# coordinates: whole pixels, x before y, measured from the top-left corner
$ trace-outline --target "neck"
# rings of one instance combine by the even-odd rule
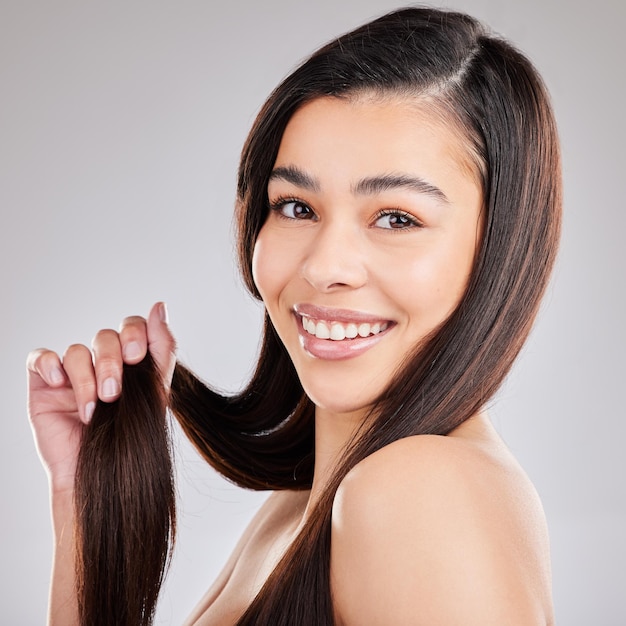
[[[307,513],[324,491],[337,465],[359,426],[362,422],[366,414],[366,410],[361,410],[348,413],[337,413],[324,408],[316,407],[315,416],[315,458],[313,482],[307,507]]]

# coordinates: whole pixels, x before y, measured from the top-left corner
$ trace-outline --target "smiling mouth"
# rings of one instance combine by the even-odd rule
[[[390,323],[386,321],[369,323],[365,322],[355,323],[354,322],[344,323],[335,321],[317,320],[304,315],[300,315],[303,329],[310,335],[314,336],[319,339],[325,339],[335,341],[353,340],[359,338],[364,338],[376,335],[384,331],[388,328]]]

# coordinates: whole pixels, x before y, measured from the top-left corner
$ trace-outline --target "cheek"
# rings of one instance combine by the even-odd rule
[[[255,284],[266,306],[271,307],[273,302],[288,281],[293,262],[285,246],[280,244],[280,239],[273,235],[272,230],[264,226],[259,233],[254,248],[252,262],[252,273]]]
[[[263,300],[266,300],[266,293],[269,287],[268,282],[272,277],[272,273],[269,267],[271,260],[267,253],[268,249],[267,243],[263,234],[263,229],[261,229],[255,243],[253,252],[252,263],[252,274],[254,282]]]
[[[455,240],[444,246],[438,241],[436,245],[418,255],[404,259],[404,263],[398,264],[398,268],[403,266],[405,270],[394,272],[388,279],[387,285],[392,288],[398,299],[404,301],[406,310],[413,319],[418,319],[427,329],[432,329],[452,313],[462,298],[465,292],[474,261],[474,245],[466,245],[467,242]]]

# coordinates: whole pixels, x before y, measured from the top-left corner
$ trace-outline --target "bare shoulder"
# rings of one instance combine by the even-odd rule
[[[344,479],[334,501],[332,526],[331,575],[338,622],[345,624],[459,624],[488,626],[492,624],[552,624],[549,554],[545,522],[541,505],[532,484],[491,427],[478,423],[455,436],[415,436],[392,443],[359,463]]]

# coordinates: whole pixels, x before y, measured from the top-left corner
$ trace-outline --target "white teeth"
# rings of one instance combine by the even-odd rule
[[[349,323],[346,327],[345,332],[345,336],[350,339],[355,338],[358,334],[358,329],[355,323]]]
[[[364,338],[371,335],[375,335],[389,328],[389,322],[377,322],[373,324],[365,323],[358,324],[354,323],[349,323],[345,324],[338,322],[316,321],[310,318],[302,316],[302,324],[304,331],[321,339],[328,339],[338,341],[360,337]]]
[[[337,341],[345,339],[346,335],[344,327],[340,323],[332,324],[330,332],[330,339]]]
[[[317,322],[315,329],[315,337],[322,339],[330,339],[330,331],[328,327],[325,323],[320,321],[321,322]]]

